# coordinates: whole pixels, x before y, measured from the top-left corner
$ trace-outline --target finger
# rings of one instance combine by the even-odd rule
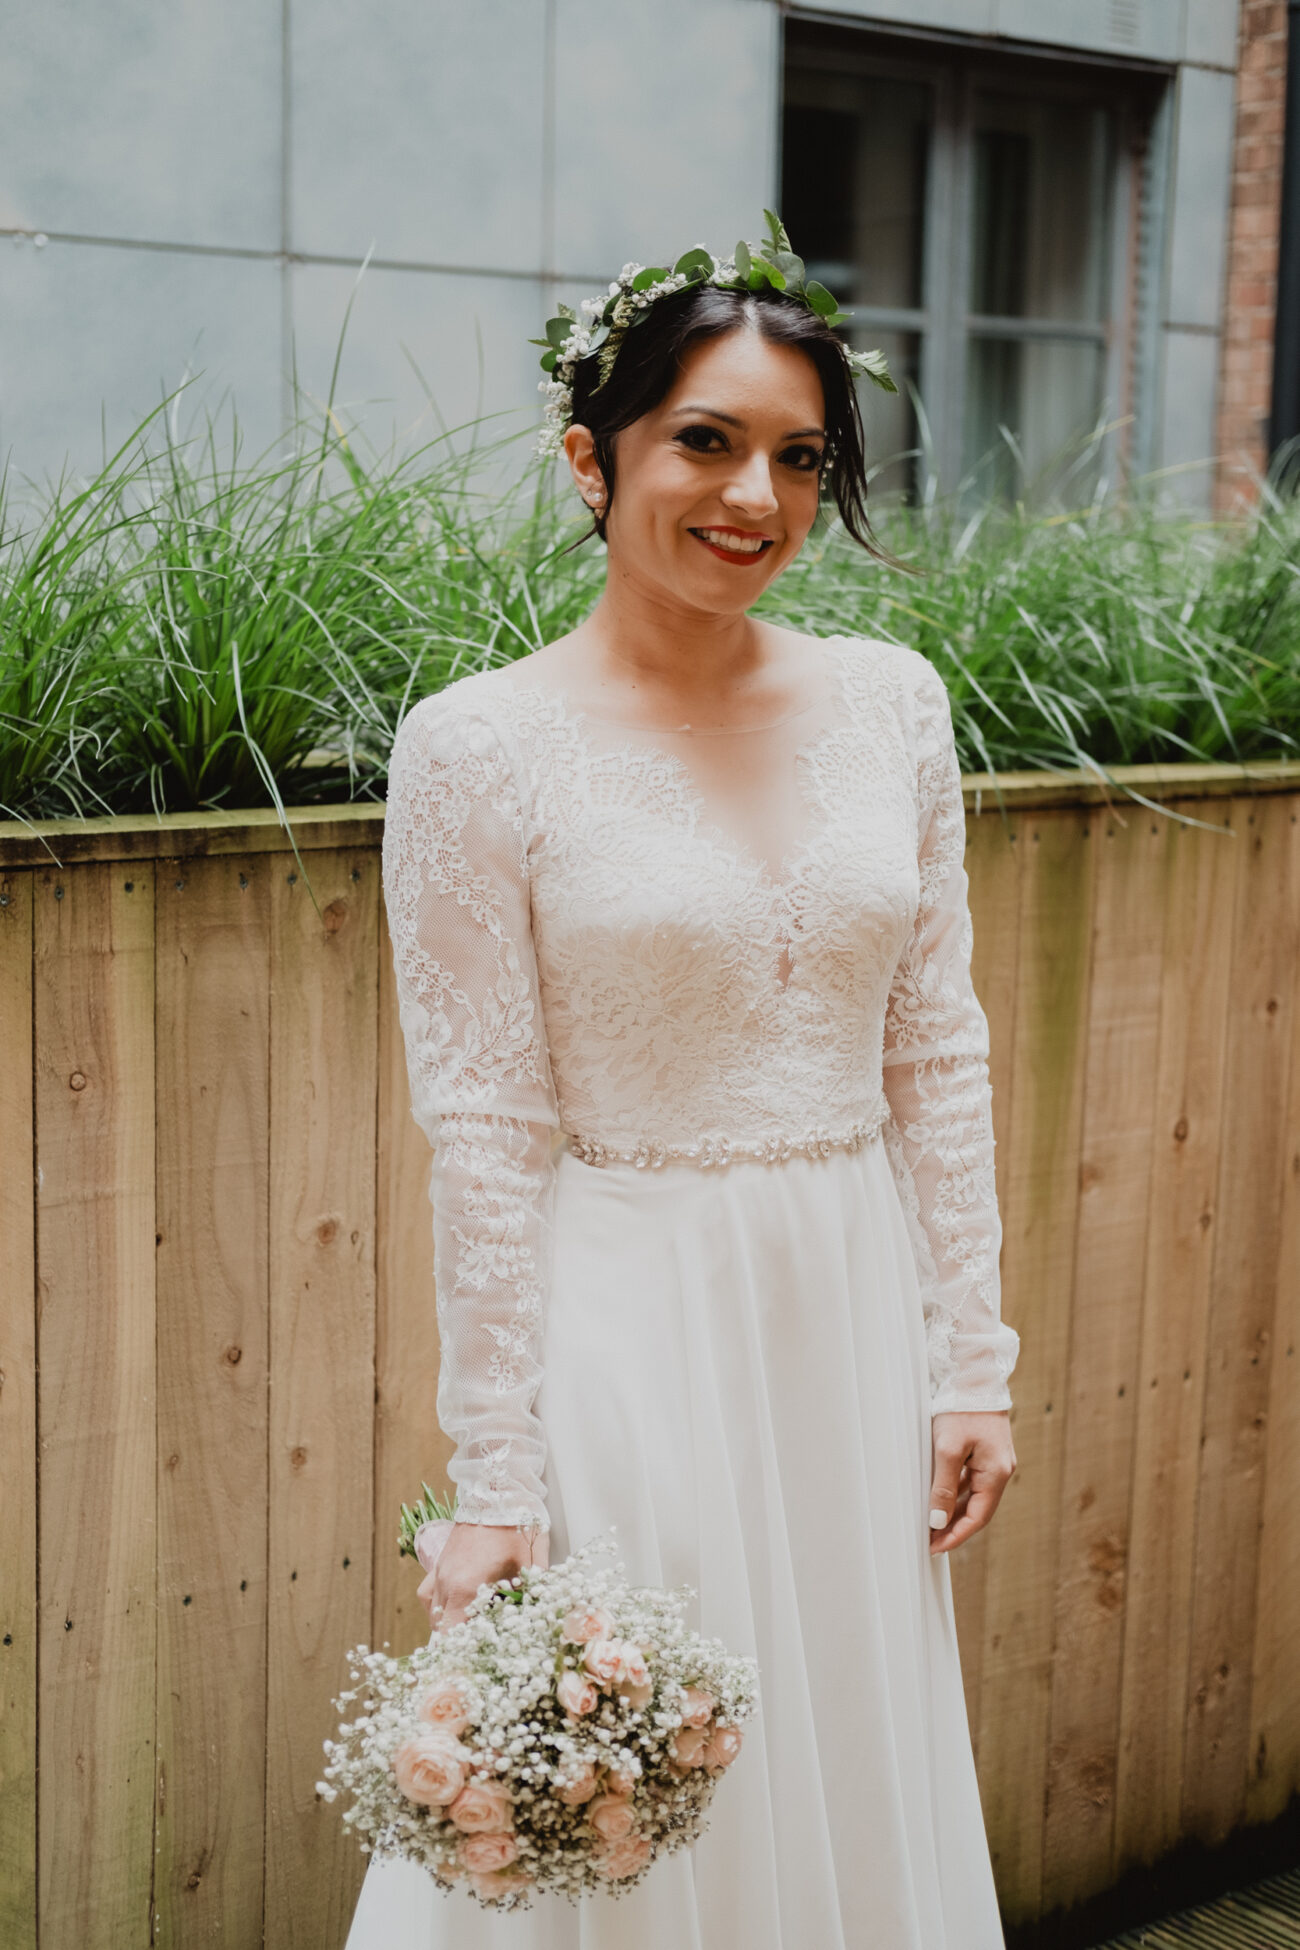
[[[951,1520],[958,1498],[964,1457],[960,1451],[940,1448],[936,1446],[929,1502],[929,1527],[932,1534],[942,1531]]]
[[[959,1545],[989,1522],[996,1509],[1000,1496],[1000,1490],[995,1492],[991,1487],[977,1487],[971,1492],[966,1509],[942,1534],[932,1539],[931,1551],[948,1550]]]

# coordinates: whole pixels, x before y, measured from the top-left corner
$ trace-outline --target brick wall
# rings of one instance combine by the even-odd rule
[[[1219,460],[1215,492],[1216,512],[1229,513],[1256,498],[1252,474],[1266,466],[1268,420],[1270,411],[1283,139],[1286,44],[1286,7],[1281,0],[1241,0],[1238,47],[1238,83],[1225,322],[1217,415],[1216,448]]]

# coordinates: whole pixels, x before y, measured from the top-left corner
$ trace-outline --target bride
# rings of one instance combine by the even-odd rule
[[[633,1583],[691,1586],[690,1624],[759,1660],[762,1703],[696,1846],[658,1862],[635,1889],[497,1914],[407,1862],[370,1862],[347,1950],[998,1950],[1003,1942],[965,1712],[947,1554],[989,1522],[1016,1464],[1007,1411],[1019,1336],[1001,1320],[986,1021],[971,985],[963,807],[946,691],[920,654],[877,640],[808,637],[751,617],[753,603],[797,555],[829,496],[850,535],[872,552],[854,368],[888,382],[878,355],[851,354],[826,319],[835,304],[789,259],[783,288],[755,262],[690,253],[670,275],[630,268],[605,297],[551,331],[551,428],[609,553],[605,593],[579,628],[517,663],[463,677],[408,711],[393,746],[382,864],[414,1116],[435,1146],[431,1184],[441,1348],[438,1417],[453,1440],[459,1521],[420,1594],[435,1629],[458,1620],[480,1584],[559,1557],[610,1525]]]

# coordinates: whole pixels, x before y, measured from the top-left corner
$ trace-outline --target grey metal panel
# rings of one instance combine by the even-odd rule
[[[1229,217],[1234,121],[1235,76],[1202,68],[1184,67],[1179,71],[1174,144],[1169,275],[1165,317],[1168,323],[1216,327],[1220,324]]]
[[[1169,499],[1191,509],[1209,513],[1212,497],[1217,384],[1220,344],[1218,333],[1170,328],[1163,334],[1161,404],[1157,468],[1162,477],[1158,484]]]
[[[112,5],[80,5],[77,0],[48,0],[6,8],[0,69],[0,224],[48,232],[273,250],[280,244],[281,0],[224,0],[216,6],[177,6],[165,0],[118,0]]]
[[[363,254],[374,243],[377,257],[429,264],[536,271],[542,266],[545,61],[545,7],[535,0],[394,0],[381,8],[358,6],[355,0],[295,0],[292,14],[290,222],[291,248],[311,254]]]
[[[1239,15],[1238,0],[1185,0],[1186,10],[1184,57],[1187,61],[1235,70],[1237,62],[1237,46]]]
[[[555,268],[564,272],[610,278],[630,259],[659,263],[699,242],[721,251],[761,229],[761,211],[776,195],[776,98],[780,23],[776,8],[740,0],[572,0],[556,0]]]
[[[901,24],[976,34],[994,32],[997,0],[875,0],[875,5],[869,0],[810,0],[817,12],[841,14],[877,25]]]
[[[107,439],[115,447],[190,372],[200,375],[177,404],[181,423],[201,426],[204,401],[216,411],[222,389],[231,388],[245,436],[243,452],[249,458],[277,436],[280,424],[280,266],[272,260],[52,241],[43,248],[0,240],[5,275],[0,280],[0,454],[9,450],[13,472],[40,478],[59,472],[67,456],[75,470],[94,470],[100,462],[101,405],[106,409]]]
[[[528,449],[542,413],[537,349],[526,342],[540,336],[546,312],[540,281],[370,268],[361,276],[344,343],[335,408],[344,423],[362,429],[361,451],[382,452],[395,442],[405,453],[437,437],[441,427],[456,428],[479,416],[505,415],[480,431],[482,439],[500,439],[513,432],[520,455]],[[292,320],[300,384],[318,400],[324,400],[350,294],[358,282],[353,271],[337,267],[297,263],[291,270]]]

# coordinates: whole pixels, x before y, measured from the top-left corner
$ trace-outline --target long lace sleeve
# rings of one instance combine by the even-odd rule
[[[995,1191],[987,1022],[971,981],[972,928],[964,863],[965,821],[949,701],[939,674],[927,663],[916,673],[919,901],[915,923],[895,971],[886,1015],[883,1081],[891,1113],[883,1134],[912,1237],[924,1305],[933,1412],[1009,1409],[1008,1381],[1019,1353],[1019,1335],[1000,1318],[999,1257],[1001,1230]]]
[[[543,1431],[531,1408],[538,1388],[554,1179],[552,1136],[558,1117],[545,1043],[532,940],[523,815],[514,768],[490,720],[451,691],[421,700],[401,723],[391,753],[383,847],[383,879],[414,1118],[434,1146],[430,1183],[441,1360],[437,1396],[439,1422],[457,1447],[449,1467],[460,1521],[546,1529]]]

